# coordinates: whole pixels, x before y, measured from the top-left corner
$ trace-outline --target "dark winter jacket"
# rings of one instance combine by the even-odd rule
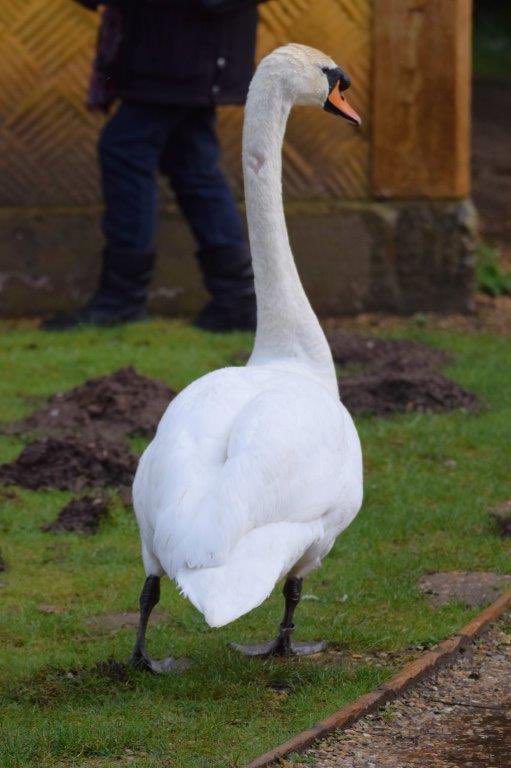
[[[191,105],[222,104],[240,104],[244,102],[253,69],[257,20],[257,4],[262,0],[111,0],[111,5],[119,7],[123,20],[122,42],[113,69],[113,79],[108,75],[110,89],[122,98],[153,103],[170,103]],[[100,4],[93,0],[79,0],[84,6],[94,7]]]

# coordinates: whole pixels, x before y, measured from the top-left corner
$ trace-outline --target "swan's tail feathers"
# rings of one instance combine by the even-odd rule
[[[180,568],[175,578],[182,592],[203,615],[210,627],[220,627],[235,620],[259,605],[268,597],[277,582],[291,570],[309,548],[323,536],[323,527],[320,522],[306,523],[290,523],[282,522],[267,525],[249,532],[236,545],[223,565],[212,568]]]

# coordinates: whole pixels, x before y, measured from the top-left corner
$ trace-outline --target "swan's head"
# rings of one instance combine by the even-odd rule
[[[259,69],[268,72],[272,78],[278,78],[293,103],[301,105],[317,105],[332,113],[343,117],[353,124],[361,125],[361,118],[346,100],[344,93],[350,86],[350,78],[331,58],[316,49],[304,45],[290,44],[276,49],[261,62]]]

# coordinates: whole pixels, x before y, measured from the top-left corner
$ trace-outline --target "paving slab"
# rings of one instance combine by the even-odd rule
[[[506,575],[489,572],[474,572],[451,571],[433,573],[424,575],[420,581],[420,589],[426,596],[429,602],[433,607],[437,608],[452,602],[457,602],[474,607],[487,605],[495,600],[499,593],[511,588],[511,575]]]

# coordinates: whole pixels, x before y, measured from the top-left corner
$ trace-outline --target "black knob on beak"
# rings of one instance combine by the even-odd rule
[[[351,83],[350,77],[339,67],[331,68],[326,67],[321,70],[326,74],[329,84],[329,89],[331,92],[338,83],[339,85],[339,89],[342,91],[346,90],[350,87]]]

